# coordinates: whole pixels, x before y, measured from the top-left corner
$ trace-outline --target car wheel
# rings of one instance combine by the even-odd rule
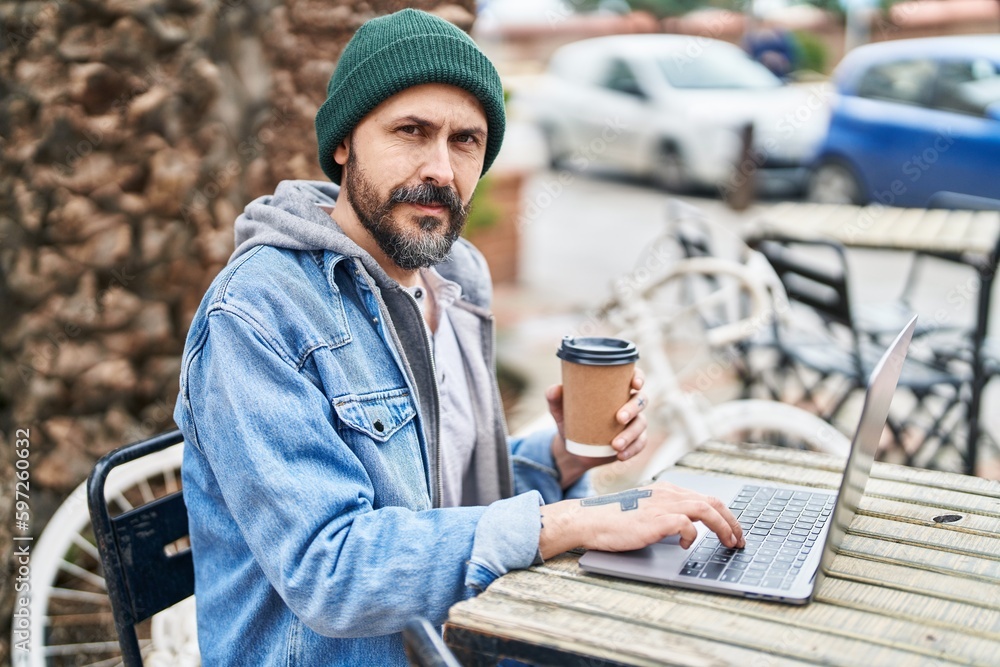
[[[852,170],[844,164],[830,161],[822,163],[812,173],[809,178],[807,188],[807,199],[812,202],[831,204],[864,204],[866,199],[859,182]]]
[[[691,188],[691,183],[685,162],[677,146],[671,143],[664,143],[654,157],[652,176],[653,182],[658,186],[672,192],[683,192]]]
[[[557,170],[567,168],[568,164],[568,152],[565,147],[566,143],[561,137],[561,131],[554,125],[548,124],[543,127],[543,133],[548,151],[549,164],[550,168]]]

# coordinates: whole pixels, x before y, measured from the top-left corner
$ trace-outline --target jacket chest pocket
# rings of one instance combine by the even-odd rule
[[[364,467],[374,490],[373,507],[402,506],[417,510],[430,508],[426,466],[417,430],[419,426],[410,392],[405,388],[358,395],[354,394],[343,395],[331,400],[340,424],[338,431]]]
[[[340,421],[347,427],[366,436],[379,443],[384,443],[414,418],[415,410],[408,389],[396,389],[359,395],[351,394],[343,395],[332,399],[332,405]]]

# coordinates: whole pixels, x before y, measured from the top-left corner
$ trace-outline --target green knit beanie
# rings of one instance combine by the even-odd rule
[[[334,161],[333,152],[362,118],[387,98],[409,87],[427,83],[446,83],[465,89],[478,98],[484,109],[488,125],[485,159],[482,174],[488,170],[500,148],[505,128],[505,116],[502,84],[494,66],[468,35],[448,21],[422,11],[409,8],[364,22],[348,43],[328,84],[326,101],[318,110],[315,120],[320,165],[330,179],[339,185],[343,168]]]

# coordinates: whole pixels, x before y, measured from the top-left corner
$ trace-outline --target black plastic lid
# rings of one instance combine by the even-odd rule
[[[565,336],[562,341],[561,348],[556,352],[559,358],[570,362],[588,365],[620,365],[635,362],[639,357],[635,344],[630,341],[623,339],[604,337],[579,337]]]

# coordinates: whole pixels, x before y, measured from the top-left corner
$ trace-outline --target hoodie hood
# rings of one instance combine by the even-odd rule
[[[287,180],[279,183],[273,195],[262,196],[249,204],[235,222],[235,249],[229,260],[230,263],[252,248],[261,245],[300,250],[328,250],[345,256],[359,259],[380,288],[399,288],[397,284],[368,253],[347,236],[328,213],[322,208],[335,206],[341,187],[330,182],[298,180]],[[464,298],[483,308],[490,306],[492,288],[485,262],[480,254],[464,239],[459,239],[453,246],[449,257],[434,267],[442,276],[461,284]]]
[[[385,272],[372,256],[351,240],[321,206],[335,206],[341,187],[328,182],[306,181],[282,181],[273,193],[251,202],[237,219],[235,226],[236,248],[230,259],[230,263],[255,246],[264,245],[302,251],[332,251],[359,262],[378,287],[373,291],[384,315],[390,341],[399,354],[403,372],[418,400],[421,426],[428,446],[430,481],[437,478],[440,403],[436,387],[434,362],[420,310],[412,296]],[[467,240],[459,238],[448,257],[434,268],[443,276],[462,286],[462,300],[479,309],[462,304],[452,321],[458,337],[483,343],[480,352],[487,361],[486,370],[493,367],[493,329],[488,312],[492,287],[487,266],[482,256]],[[480,405],[476,423],[496,428],[495,438],[477,436],[477,441],[500,443],[482,447],[478,444],[476,457],[477,504],[488,504],[499,498],[511,495],[510,463],[498,393],[492,384],[492,374],[485,373],[472,395],[493,396],[493,403]],[[432,498],[438,503],[440,488],[432,485]],[[478,347],[477,343],[468,343],[468,350]],[[466,312],[475,315],[469,323]],[[462,334],[467,329],[471,339]]]

